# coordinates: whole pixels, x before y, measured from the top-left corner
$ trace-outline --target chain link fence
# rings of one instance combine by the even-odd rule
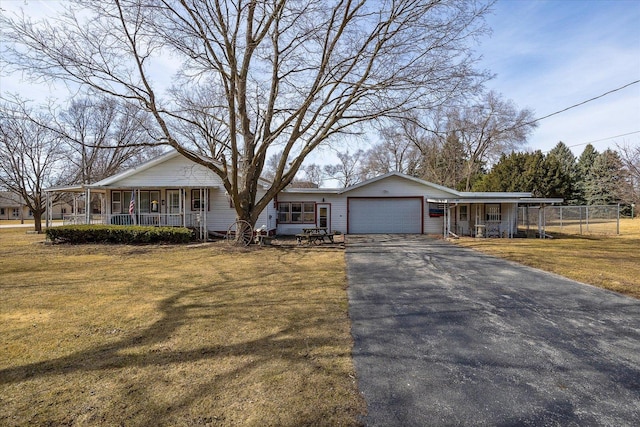
[[[553,233],[576,234],[580,235],[591,234],[619,234],[620,205],[591,205],[589,206],[521,206],[518,210],[518,230],[530,237],[549,237]]]

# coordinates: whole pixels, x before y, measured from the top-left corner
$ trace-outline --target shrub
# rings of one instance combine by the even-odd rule
[[[131,226],[115,225],[71,225],[67,226],[53,227],[46,230],[47,238],[54,243],[68,243],[72,244],[91,243],[132,244],[186,243],[192,240],[192,233],[188,228],[169,227]]]

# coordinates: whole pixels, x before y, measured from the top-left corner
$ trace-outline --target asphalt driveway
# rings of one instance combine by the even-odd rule
[[[424,236],[348,236],[346,252],[355,364],[360,388],[367,402],[368,414],[363,420],[367,426],[514,425],[576,425],[640,426],[640,301],[492,257]]]

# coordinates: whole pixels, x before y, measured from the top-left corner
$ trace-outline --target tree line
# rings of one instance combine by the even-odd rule
[[[102,97],[86,97],[73,100],[64,106],[33,107],[29,102],[14,97],[0,101],[0,188],[19,197],[33,214],[36,231],[41,231],[42,216],[46,209],[44,190],[50,187],[93,183],[140,163],[160,153],[160,147],[147,145],[149,120],[144,111],[110,98]]]
[[[302,186],[321,186],[330,178],[345,187],[381,174],[397,171],[438,184],[462,191],[505,192],[531,192],[534,197],[549,198],[562,198],[567,205],[598,205],[621,204],[623,214],[630,214],[630,205],[640,203],[640,147],[624,143],[616,145],[616,149],[609,148],[600,153],[590,144],[586,145],[580,156],[576,157],[567,145],[560,142],[546,154],[539,150],[532,151],[518,150],[504,151],[504,146],[488,144],[488,155],[475,158],[469,155],[473,146],[462,142],[457,135],[464,131],[453,132],[443,139],[433,138],[422,140],[402,134],[403,129],[399,127],[393,133],[387,128],[381,135],[382,141],[371,149],[337,153],[338,163],[321,166],[314,164],[304,167],[302,177],[291,185]],[[520,145],[512,140],[511,146]]]

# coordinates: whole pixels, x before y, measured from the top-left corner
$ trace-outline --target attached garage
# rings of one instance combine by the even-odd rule
[[[419,234],[423,233],[423,197],[364,198],[348,198],[348,233],[355,234],[392,234],[396,233]]]

